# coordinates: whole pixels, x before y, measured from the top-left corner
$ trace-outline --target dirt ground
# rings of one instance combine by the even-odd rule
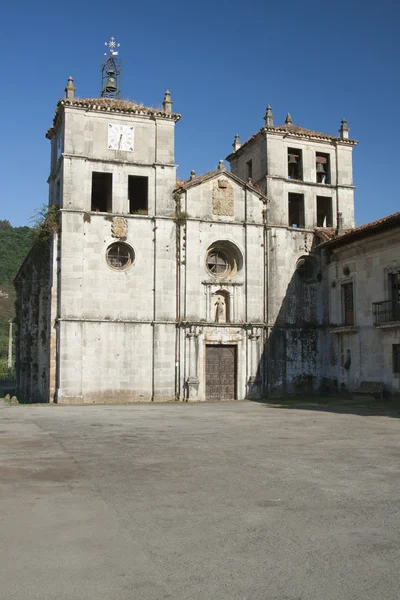
[[[0,408],[0,600],[164,600],[398,600],[400,585],[400,535],[399,531],[400,487],[400,411],[380,412],[349,407],[303,406],[278,407],[248,402],[229,403],[116,406],[18,406]]]

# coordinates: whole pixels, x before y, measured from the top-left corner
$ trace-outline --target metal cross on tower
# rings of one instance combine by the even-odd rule
[[[105,46],[108,46],[109,54],[105,53],[105,59],[102,66],[102,82],[101,97],[116,98],[120,98],[121,89],[120,88],[120,78],[122,61],[117,57],[119,53],[117,49],[121,45],[115,41],[114,37],[111,37],[109,42],[104,42]]]

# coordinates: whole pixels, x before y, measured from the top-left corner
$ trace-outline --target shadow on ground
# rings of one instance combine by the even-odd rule
[[[350,414],[364,416],[383,416],[395,418],[400,418],[400,399],[386,399],[378,400],[366,399],[354,400],[353,398],[337,397],[287,397],[283,398],[275,398],[253,399],[251,401],[265,406],[269,408],[282,409],[315,410],[313,411]]]

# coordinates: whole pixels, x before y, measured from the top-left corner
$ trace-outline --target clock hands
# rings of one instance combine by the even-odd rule
[[[132,152],[134,149],[134,128],[129,126],[125,126],[117,124],[109,124],[108,135],[108,148],[111,150]]]

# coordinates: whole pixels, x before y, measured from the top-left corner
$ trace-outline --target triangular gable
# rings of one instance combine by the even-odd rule
[[[179,192],[180,190],[185,191],[209,181],[220,178],[222,176],[227,178],[234,182],[235,184],[247,189],[259,196],[260,199],[265,203],[269,201],[265,195],[251,183],[241,180],[240,178],[224,168],[219,168],[219,169],[191,179],[186,181],[177,181],[177,186],[175,191]]]

